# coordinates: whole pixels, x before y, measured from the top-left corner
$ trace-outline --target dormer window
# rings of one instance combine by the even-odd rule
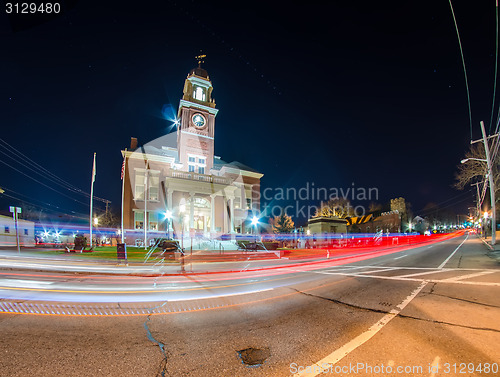
[[[205,89],[199,86],[194,86],[194,90],[193,95],[194,99],[202,101],[204,101],[206,100]]]

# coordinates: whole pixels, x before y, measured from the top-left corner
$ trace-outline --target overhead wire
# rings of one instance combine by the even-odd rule
[[[15,158],[0,150],[0,152],[16,162],[17,163],[40,175],[46,179],[51,181],[56,184],[70,191],[83,195],[88,198],[90,198],[90,194],[71,184],[54,174],[45,168],[28,157],[4,140],[0,137],[0,147],[2,147],[8,150],[5,146],[1,144],[3,143],[9,147],[11,152],[13,152],[16,158]],[[110,201],[96,196],[92,197],[96,200],[101,201],[105,203]],[[22,161],[34,167],[34,169],[28,166],[21,162]],[[40,171],[35,170],[39,169]]]
[[[464,74],[466,88],[468,105],[469,119],[471,140],[472,138],[472,118],[471,109],[470,94],[467,74],[465,62],[462,45],[459,31],[454,11],[451,0],[449,0],[449,3],[454,23],[457,35],[460,51],[462,62]]]

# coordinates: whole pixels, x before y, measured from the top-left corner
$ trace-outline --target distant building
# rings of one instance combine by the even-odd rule
[[[394,211],[384,212],[377,216],[376,218],[374,214],[369,214],[364,216],[347,218],[347,228],[349,233],[376,233],[381,231],[385,233],[396,233],[400,232],[401,220],[399,212],[396,210]]]
[[[16,231],[14,219],[12,217],[0,215],[0,246],[11,246],[15,247],[17,245],[16,238]],[[35,244],[34,222],[21,219],[18,219],[18,226],[19,240],[20,246],[34,246]]]
[[[308,228],[311,235],[331,234],[336,233],[347,233],[347,220],[336,217],[314,217],[308,220]]]
[[[157,237],[163,237],[167,234],[179,238],[186,234],[199,237],[211,237],[224,233],[244,233],[252,229],[248,219],[260,211],[260,179],[264,175],[238,161],[226,162],[214,154],[215,120],[218,110],[212,96],[212,83],[206,70],[199,66],[188,73],[178,111],[178,126],[177,131],[138,148],[137,139],[132,138],[131,149],[122,151],[125,160],[124,205],[123,211],[126,242],[130,244],[142,245],[145,241],[148,245]],[[242,139],[233,141],[237,144],[246,142]]]

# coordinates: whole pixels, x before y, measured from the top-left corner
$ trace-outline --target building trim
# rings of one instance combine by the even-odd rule
[[[193,135],[199,137],[207,138],[208,139],[212,139],[213,141],[214,137],[212,137],[208,136],[195,133],[183,130],[181,130],[181,134],[182,133]]]
[[[203,105],[199,104],[189,101],[181,99],[180,101],[179,108],[179,109],[183,107],[188,108],[194,107],[195,108],[202,109],[214,115],[214,116],[217,115],[217,114],[219,110],[215,108],[213,108]]]

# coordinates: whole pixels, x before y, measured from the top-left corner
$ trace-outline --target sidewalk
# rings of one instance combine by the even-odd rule
[[[491,258],[495,260],[500,263],[500,231],[496,231],[496,243],[495,245],[491,245],[491,236],[484,238],[478,235],[477,236],[488,249],[487,255]]]

